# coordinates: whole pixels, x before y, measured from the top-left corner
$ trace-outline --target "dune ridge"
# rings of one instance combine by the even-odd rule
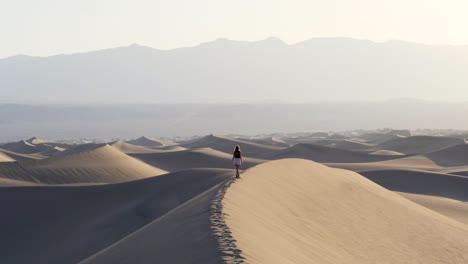
[[[8,179],[15,180],[47,184],[68,184],[91,183],[113,183],[133,180],[165,174],[167,171],[152,166],[129,156],[121,152],[115,148],[106,144],[90,144],[75,147],[62,152],[58,155],[53,157],[41,160],[28,160],[17,162],[13,165],[0,164],[0,176]]]
[[[133,145],[141,146],[151,148],[155,148],[160,147],[169,146],[174,144],[174,142],[167,140],[158,139],[146,136],[142,136],[142,137],[133,140],[129,140],[125,142]]]
[[[349,163],[368,162],[372,162],[395,159],[400,157],[393,155],[373,155],[363,152],[354,151],[307,143],[300,143],[288,148],[268,153],[262,156],[263,159],[272,160],[290,158],[297,158],[313,160],[317,162],[328,163]]]
[[[227,216],[226,221],[247,263],[418,263],[467,263],[468,226],[410,201],[352,172],[339,169],[334,169],[309,161],[293,159],[287,159],[261,164],[243,174],[241,179],[229,188],[223,201],[224,209]]]
[[[0,152],[0,162],[11,162],[15,161],[15,160],[6,154],[2,152]]]
[[[234,146],[239,145],[241,146],[241,150],[244,156],[248,157],[257,158],[261,158],[263,155],[283,149],[282,147],[273,146],[250,142],[232,139],[227,137],[217,136],[212,134],[207,136],[185,142],[181,142],[180,145],[187,148],[191,149],[198,148],[211,148],[215,150],[230,154],[233,152]]]
[[[356,150],[365,150],[370,148],[374,146],[374,145],[368,143],[356,141],[356,140],[345,139],[341,140],[337,140],[323,139],[325,140],[321,140],[314,142],[314,144],[323,146],[336,148],[341,149],[358,151]]]
[[[156,153],[145,153],[131,154],[129,155],[158,168],[168,171],[174,171],[192,168],[233,168],[232,161],[232,155],[209,148],[198,148],[191,150],[185,150],[172,152]],[[247,157],[243,157],[242,169],[245,169],[267,161],[265,160]]]
[[[31,141],[31,143],[25,140],[21,140],[21,141],[9,143],[5,144],[1,146],[2,149],[21,154],[32,154],[37,153],[51,149],[54,147],[46,144],[33,144],[34,140]]]

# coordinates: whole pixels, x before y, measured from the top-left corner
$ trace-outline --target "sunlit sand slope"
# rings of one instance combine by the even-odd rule
[[[232,231],[238,247],[246,259],[246,263],[319,263],[323,264],[332,263],[381,263],[385,264],[404,263],[468,263],[468,226],[410,201],[376,184],[353,172],[331,168],[309,161],[293,159],[288,159],[261,164],[244,173],[241,180],[236,182],[229,188],[223,201],[226,222]]]

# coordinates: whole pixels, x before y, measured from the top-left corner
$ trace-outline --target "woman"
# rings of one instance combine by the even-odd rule
[[[239,178],[239,168],[242,163],[242,158],[241,154],[240,147],[237,145],[234,150],[232,160],[233,163],[236,168],[236,178]]]

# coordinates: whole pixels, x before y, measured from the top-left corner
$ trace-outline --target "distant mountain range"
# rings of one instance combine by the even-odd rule
[[[463,100],[467,94],[468,80],[468,46],[434,46],[394,41],[379,43],[369,41],[344,38],[318,38],[291,45],[276,38],[269,38],[261,41],[249,42],[222,39],[192,47],[169,50],[162,50],[136,45],[84,53],[44,57],[16,56],[0,60],[0,103],[9,103],[220,103],[295,102],[379,100],[401,97],[450,100]]]

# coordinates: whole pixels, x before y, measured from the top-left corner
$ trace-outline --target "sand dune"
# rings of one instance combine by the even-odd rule
[[[210,135],[176,145],[142,146],[120,141],[103,144],[68,145],[63,148],[34,138],[10,144],[8,148],[25,151],[21,154],[10,150],[0,150],[0,187],[0,205],[6,213],[6,217],[0,217],[0,263],[6,263],[217,263],[440,263],[468,263],[468,177],[454,175],[468,173],[468,147],[463,140],[444,137],[401,137],[377,146],[342,138],[321,140],[315,144],[301,143],[287,148],[274,144],[275,138],[254,139],[232,138]],[[240,180],[234,181],[231,160],[234,145],[240,145],[244,155],[243,173]],[[350,171],[330,168],[312,161],[360,172],[363,176]],[[403,153],[425,153],[418,155],[408,155]],[[36,152],[38,147],[46,149]]]
[[[245,142],[249,142],[258,144],[265,145],[280,147],[285,148],[291,146],[279,137],[269,137],[267,138],[253,138],[255,139],[249,138],[233,138],[233,140],[237,140]]]
[[[464,202],[452,199],[441,197],[426,195],[407,193],[398,192],[398,194],[412,201],[430,209],[463,223],[468,225],[468,202]]]
[[[22,140],[21,141],[10,143],[5,144],[1,146],[2,149],[21,154],[30,154],[37,153],[51,149],[54,146],[51,146],[43,144],[35,145],[26,141]]]
[[[359,173],[362,175],[376,183],[390,190],[401,192],[427,195],[438,196],[463,201],[468,201],[468,177],[446,174],[432,172],[413,170],[398,170],[393,170],[365,171]]]
[[[401,156],[406,154],[404,154],[399,152],[387,150],[379,150],[377,151],[371,152],[370,154],[375,155],[379,155],[392,156],[390,155],[397,156]]]
[[[143,136],[137,139],[127,141],[125,142],[134,145],[146,147],[151,148],[158,147],[162,147],[172,145],[174,144],[174,142],[167,140],[163,140],[145,136]]]
[[[31,138],[30,138],[26,140],[24,140],[28,143],[35,145],[46,143],[47,143],[47,141],[39,138],[37,137],[33,137]]]
[[[204,137],[186,142],[182,142],[180,145],[187,148],[191,149],[200,148],[209,148],[230,154],[232,153],[235,146],[238,145],[241,147],[242,152],[245,157],[249,157],[258,158],[265,154],[273,152],[283,148],[278,147],[249,142],[231,139],[230,138],[212,135],[209,135]]]
[[[296,158],[309,159],[317,162],[334,163],[344,163],[367,162],[372,162],[392,159],[396,159],[397,157],[393,155],[388,156],[380,155],[373,155],[365,153],[341,149],[334,148],[312,144],[298,144],[289,148],[266,154],[262,158],[271,160],[276,159],[292,158]]]
[[[441,166],[451,167],[456,166],[461,166],[468,165],[468,144],[460,144],[444,149],[424,155],[433,161],[437,164]]]
[[[400,158],[396,155],[394,159],[389,160],[374,162],[350,163],[324,163],[327,165],[332,167],[345,169],[354,171],[359,172],[371,170],[377,170],[400,169],[414,169],[432,171],[440,171],[445,169],[438,165],[428,158],[420,155],[415,155],[417,156],[412,156]]]
[[[291,159],[261,164],[242,175],[242,179],[229,188],[223,201],[226,222],[232,232],[238,249],[245,258],[247,263],[424,263],[467,263],[468,259],[468,226],[423,207],[377,185],[355,173],[331,168],[309,161]]]
[[[35,186],[42,185],[37,183],[24,181],[14,180],[6,178],[2,178],[0,173],[0,186],[3,187],[8,187],[27,186]]]
[[[356,141],[348,139],[342,140],[337,140],[323,139],[325,140],[320,140],[315,142],[314,144],[323,146],[336,148],[341,149],[358,151],[359,150],[365,150],[371,148],[373,145],[367,143],[361,142]]]
[[[41,152],[37,153],[29,154],[25,154],[17,153],[15,152],[2,149],[0,149],[0,153],[3,153],[17,161],[28,160],[35,160],[47,158],[47,156],[42,155]]]
[[[394,140],[398,140],[401,139],[406,138],[405,136],[390,134],[385,134],[384,136],[378,139],[371,141],[367,141],[367,143],[375,145],[380,145]]]
[[[448,137],[426,136],[410,136],[412,137],[400,138],[394,139],[379,145],[374,148],[376,150],[388,150],[395,151],[406,154],[424,154],[440,150],[456,145],[465,143],[463,139],[453,138]]]
[[[130,155],[151,165],[167,171],[175,171],[193,168],[233,168],[232,161],[232,155],[219,151],[208,148],[201,148],[197,149],[163,153],[141,154],[130,154]],[[242,166],[240,167],[243,169],[249,168],[266,161],[264,160],[246,157],[244,157]]]
[[[20,183],[19,186],[31,184],[39,184],[40,182],[36,178],[17,162],[0,162],[0,186],[11,186],[15,182]]]
[[[397,139],[409,137],[411,136],[411,132],[407,130],[393,130],[386,133],[366,133],[362,135],[361,134],[358,138],[370,144],[379,145],[377,144],[382,144],[389,141]]]
[[[63,148],[55,146],[55,147],[52,148],[48,150],[38,153],[38,154],[46,157],[50,157],[58,155],[67,149]]]
[[[138,145],[135,145],[121,141],[117,141],[115,142],[107,143],[110,145],[124,153],[128,154],[135,153],[153,153],[158,151],[156,150]]]
[[[112,259],[108,261],[95,261],[90,263],[191,263],[188,261],[173,262],[185,256],[186,260],[192,259],[192,263],[209,263],[195,260],[206,260],[200,256],[204,253],[197,250],[204,248],[217,254],[216,244],[205,243],[204,238],[216,242],[210,232],[209,217],[202,215],[209,212],[212,194],[205,192],[215,187],[231,177],[231,171],[225,170],[206,169],[185,171],[126,183],[94,186],[64,187],[15,187],[0,188],[0,206],[9,216],[0,218],[0,254],[2,263],[46,263],[50,264],[77,263],[123,239],[119,244],[123,243],[127,237],[137,237],[135,243],[129,244],[110,255]],[[189,211],[178,217],[173,215],[184,210],[184,206]],[[132,233],[140,229],[144,232]],[[156,227],[155,233],[149,231]],[[183,248],[189,245],[193,248]]]
[[[48,184],[96,183],[113,183],[140,179],[153,176],[157,176],[166,173],[166,171],[156,168],[129,156],[106,144],[102,145],[89,144],[91,145],[84,145],[64,151],[58,156],[42,160],[28,160],[16,163],[16,165],[7,167],[0,163],[0,176],[8,179]]]
[[[323,134],[325,135],[310,136],[290,137],[288,137],[282,138],[282,140],[291,146],[293,146],[297,144],[307,143],[312,144],[316,142],[322,140],[327,139],[329,138],[328,134]]]
[[[0,162],[11,162],[15,161],[15,160],[6,154],[2,152],[0,152]]]
[[[149,224],[143,228],[82,262],[84,264],[97,263],[101,264],[128,263],[191,263],[195,264],[202,263],[241,263],[231,261],[234,259],[243,259],[236,253],[229,252],[234,242],[229,233],[229,229],[225,224],[223,220],[221,200],[226,184],[224,183],[210,189]]]
[[[187,149],[180,146],[175,145],[171,145],[157,148],[152,148],[135,145],[130,144],[122,141],[118,141],[116,142],[112,142],[108,144],[116,148],[122,152],[128,154],[133,154],[154,153],[162,153],[178,151],[186,150]]]

